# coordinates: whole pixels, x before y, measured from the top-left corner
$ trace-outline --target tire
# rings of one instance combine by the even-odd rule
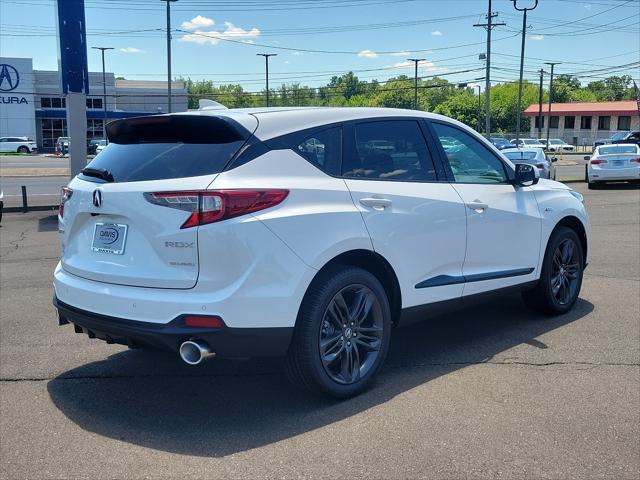
[[[285,365],[288,377],[294,384],[315,393],[337,398],[348,398],[359,394],[368,388],[386,357],[388,351],[391,331],[391,312],[386,292],[376,277],[366,270],[350,266],[334,266],[321,273],[311,284],[302,302]],[[368,309],[364,315],[351,315],[351,312],[362,311],[354,307],[359,304]],[[346,315],[341,314],[340,305],[347,306]]]
[[[584,257],[581,243],[575,231],[567,227],[562,226],[556,228],[549,239],[543,261],[541,275],[537,285],[531,290],[522,292],[523,299],[526,305],[532,309],[551,315],[557,315],[566,313],[571,309],[577,300],[582,284],[584,265]],[[565,249],[568,242],[571,246],[571,254]],[[555,293],[555,285],[560,285]],[[561,283],[555,283],[557,278]]]
[[[30,153],[30,151],[28,147],[24,146],[19,146],[17,150],[17,153]]]
[[[595,182],[588,182],[588,189],[593,190],[597,189],[601,186]]]

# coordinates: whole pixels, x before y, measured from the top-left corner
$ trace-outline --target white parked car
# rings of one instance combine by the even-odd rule
[[[572,152],[576,149],[574,146],[567,143],[560,139],[550,139],[548,144],[546,147],[547,151],[554,152]]]
[[[612,145],[602,145],[595,148],[592,155],[584,158],[588,161],[586,168],[586,180],[590,189],[594,189],[608,181],[629,181],[640,182],[640,147],[635,144],[614,144]]]
[[[0,140],[0,152],[5,153],[36,153],[38,150],[37,143],[33,141],[27,137],[2,137]]]
[[[185,362],[196,365],[208,353],[223,357],[286,356],[289,375],[299,384],[315,392],[343,398],[361,393],[371,382],[387,355],[392,328],[412,317],[426,318],[434,305],[455,307],[499,291],[521,290],[527,305],[552,315],[569,312],[578,297],[588,256],[589,223],[580,194],[555,181],[539,180],[535,166],[512,163],[475,131],[447,117],[415,111],[376,108],[320,109],[301,108],[204,111],[118,120],[108,124],[109,146],[63,189],[59,215],[62,255],[54,274],[55,303],[60,324],[73,323],[77,332],[112,343],[158,346],[178,352]]]
[[[540,172],[540,177],[543,178],[555,180],[556,176],[554,163],[556,160],[555,158],[549,159],[542,148],[507,148],[500,151],[514,164],[521,163],[525,163],[536,166]]]

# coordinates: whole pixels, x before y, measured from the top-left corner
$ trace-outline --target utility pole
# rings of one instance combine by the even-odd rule
[[[539,95],[539,99],[538,122],[538,138],[541,138],[542,134],[542,115],[543,93],[543,82],[544,70],[540,69]]]
[[[522,107],[522,98],[523,76],[526,34],[527,22],[526,24],[527,16],[527,12],[536,8],[538,4],[538,0],[535,0],[534,6],[530,8],[518,8],[517,4],[517,0],[512,0],[515,10],[523,12],[523,21],[522,32],[521,53],[520,68],[518,98],[517,113],[516,138],[516,146],[518,142],[520,134],[521,113]]]
[[[266,88],[266,107],[270,107],[269,100],[269,57],[273,56],[277,56],[277,54],[272,54],[274,53],[269,54],[263,53],[258,53],[257,56],[263,56],[265,59],[265,66]]]
[[[547,145],[548,145],[550,133],[551,113],[553,94],[553,84],[554,66],[559,64],[562,62],[545,62],[545,64],[551,66],[550,77],[549,93],[548,114],[547,128],[546,135]]]
[[[485,24],[475,24],[472,26],[486,28],[487,34],[486,59],[485,90],[485,129],[487,138],[489,138],[491,133],[490,118],[490,75],[491,43],[491,39],[492,29],[498,26],[503,26],[507,24],[503,23],[495,23],[491,20],[499,15],[492,12],[492,0],[488,0],[488,8],[486,18],[488,22]]]
[[[408,61],[414,62],[415,69],[414,72],[414,110],[418,110],[418,66],[419,62],[426,60],[422,58],[419,59],[415,58],[409,58]]]
[[[481,134],[481,85],[475,85],[478,89],[478,100],[477,119],[477,132]]]
[[[92,47],[92,49],[100,50],[102,58],[102,69],[103,91],[103,138],[105,139],[107,138],[106,134],[107,112],[107,105],[106,82],[105,59],[105,51],[114,49],[114,47]]]
[[[179,1],[177,0],[159,0],[165,2],[166,2],[166,31],[167,53],[167,79],[168,83],[167,87],[168,101],[168,113],[172,113],[172,90],[171,85],[172,81],[171,68],[171,27],[170,4],[173,2]]]

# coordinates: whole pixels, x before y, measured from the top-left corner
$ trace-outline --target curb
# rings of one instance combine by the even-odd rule
[[[23,207],[4,207],[3,210],[4,213],[16,213],[14,212],[23,213],[28,213],[34,211],[47,211],[52,210],[50,211],[58,210],[59,205],[43,205],[39,206],[29,206],[27,212],[23,212]]]

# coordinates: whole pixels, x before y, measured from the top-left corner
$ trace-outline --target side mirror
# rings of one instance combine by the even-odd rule
[[[586,161],[589,161],[591,157],[589,156],[585,156],[582,158]]]
[[[551,162],[555,162],[559,159],[556,157],[552,157],[551,160]]]
[[[539,180],[539,173],[538,168],[534,166],[529,164],[521,163],[516,163],[515,166],[515,184],[522,186],[531,186],[537,184]]]

